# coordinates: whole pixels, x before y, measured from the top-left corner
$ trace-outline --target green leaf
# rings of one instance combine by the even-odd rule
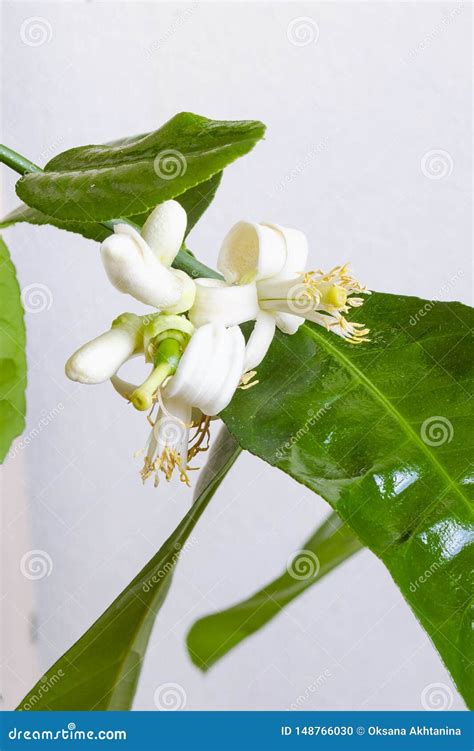
[[[101,242],[110,234],[110,230],[97,223],[90,222],[68,221],[60,220],[53,216],[49,216],[23,203],[7,215],[0,224],[0,229],[6,228],[19,222],[25,222],[36,225],[52,225],[64,230],[80,234],[86,238]],[[190,189],[177,198],[187,213],[188,219],[186,234],[187,236],[212,201],[222,178],[222,171],[208,180]],[[148,211],[131,217],[124,217],[124,219],[132,220],[135,224],[142,226],[150,212]]]
[[[195,526],[214,494],[242,450],[224,428],[214,443],[213,450],[197,485],[193,506],[158,552],[93,625],[47,672],[20,703],[18,709],[49,710],[127,710],[131,707],[144,656],[155,619],[166,597],[179,556]],[[41,688],[46,683],[48,691]]]
[[[24,318],[19,287],[14,266],[11,261],[8,249],[2,238],[0,238],[0,463],[4,460],[13,439],[23,431],[25,423],[26,403],[25,399],[26,377],[26,361],[25,346],[26,340]]]
[[[276,616],[284,607],[311,587],[334,568],[362,548],[361,543],[348,526],[333,512],[328,518],[304,544],[288,564],[282,575],[270,582],[249,598],[227,609],[199,619],[190,629],[187,639],[187,645],[192,661],[201,669],[205,671],[237,645],[260,629]]]
[[[96,223],[89,222],[69,221],[62,221],[53,216],[49,216],[40,211],[25,204],[21,204],[5,216],[0,224],[0,228],[3,229],[20,222],[24,222],[35,225],[51,225],[61,229],[79,234],[86,238],[101,242],[112,233],[110,230]]]
[[[157,131],[111,144],[73,148],[55,157],[46,166],[44,172],[27,174],[18,181],[16,188],[18,195],[26,204],[60,220],[76,220],[87,222],[108,220],[118,217],[130,217],[150,210],[162,201],[180,196],[186,191],[210,179],[239,157],[249,152],[264,135],[264,125],[257,121],[215,121],[190,113],[182,113],[175,116]]]
[[[186,211],[188,220],[187,223],[186,236],[187,236],[213,200],[222,178],[222,172],[219,172],[208,180],[197,185],[175,198],[183,207]],[[150,212],[149,211],[127,218],[140,226],[144,224]]]
[[[444,660],[468,705],[474,705],[474,682],[469,668],[474,656],[471,606],[474,526],[470,492],[473,482],[469,464],[472,453],[472,427],[469,384],[472,380],[472,353],[469,336],[472,325],[472,309],[455,302],[446,303],[375,293],[353,317],[371,327],[372,342],[354,347],[319,326],[304,324],[293,337],[278,335],[258,373],[259,385],[238,394],[222,417],[242,447],[278,467],[326,499],[368,547],[381,558]]]

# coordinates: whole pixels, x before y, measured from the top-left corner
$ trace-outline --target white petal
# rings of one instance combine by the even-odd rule
[[[70,357],[65,366],[66,375],[72,380],[87,384],[94,384],[103,382],[111,378],[121,366],[125,362],[133,355],[136,347],[136,335],[126,328],[116,327],[85,344]]]
[[[192,336],[179,363],[176,373],[170,380],[163,393],[168,397],[178,396],[195,406],[193,399],[196,392],[196,383],[202,383],[206,376],[206,371],[214,350],[214,327],[209,324],[199,328]]]
[[[222,410],[230,401],[239,383],[243,367],[245,343],[242,333],[238,327],[227,328],[217,324],[207,324],[198,329],[192,337],[179,364],[176,374],[171,378],[164,391],[165,397],[179,397],[208,415],[213,416]]]
[[[244,369],[245,372],[253,369],[261,363],[267,353],[273,339],[275,331],[275,318],[273,314],[262,311],[257,317],[254,328],[247,343],[245,352]]]
[[[269,280],[265,280],[259,283],[257,288],[258,292],[259,304],[262,309],[305,317],[315,309],[319,302],[319,296],[304,279],[304,274],[286,279],[275,277]]]
[[[195,283],[196,294],[193,306],[189,312],[189,319],[197,328],[211,322],[218,322],[229,326],[236,325],[253,319],[259,314],[259,309],[256,284],[230,285],[221,280],[209,279],[197,279]]]
[[[182,206],[177,201],[168,200],[156,207],[148,217],[141,231],[142,236],[160,262],[166,266],[170,266],[182,245],[187,225],[187,215]]]
[[[293,335],[305,321],[303,317],[287,313],[276,313],[275,316],[276,324],[280,331],[286,334]]]
[[[191,406],[182,399],[178,398],[164,398],[163,403],[165,411],[160,410],[158,418],[154,425],[153,432],[154,437],[157,443],[156,451],[159,456],[165,448],[175,450],[186,462],[188,448],[189,434],[191,422]]]
[[[138,387],[138,385],[128,382],[116,375],[113,375],[110,380],[112,385],[116,392],[124,398],[129,400],[131,395]]]
[[[300,231],[295,229],[283,227],[273,223],[265,223],[265,225],[281,233],[285,241],[286,253],[286,258],[283,266],[277,274],[277,278],[284,279],[293,277],[294,275],[301,274],[306,268],[308,256],[308,245],[306,236]]]
[[[244,283],[269,277],[280,272],[286,262],[286,246],[285,239],[281,232],[267,225],[241,221],[232,227],[222,244],[218,259],[218,267],[228,283]]]
[[[184,289],[183,278],[183,272],[169,270],[157,261],[148,245],[133,228],[122,225],[116,225],[116,233],[107,238],[101,245],[101,256],[108,278],[117,289],[132,296],[143,303],[161,309],[169,310],[178,305]]]
[[[197,404],[204,414],[214,416],[220,413],[230,403],[239,384],[244,368],[245,340],[239,327],[235,326],[230,328],[220,327],[217,333],[215,355],[212,365],[212,383],[207,380],[205,394],[201,394]]]

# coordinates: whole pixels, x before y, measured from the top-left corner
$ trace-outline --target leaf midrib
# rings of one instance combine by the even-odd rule
[[[366,388],[369,393],[381,404],[400,426],[405,433],[425,455],[436,470],[444,479],[447,485],[452,488],[471,513],[471,508],[469,500],[455,483],[446,469],[431,452],[405,418],[385,394],[342,352],[336,347],[324,336],[311,328],[307,324],[303,324],[302,328],[305,334],[317,341],[350,371]]]
[[[32,182],[38,176],[40,180],[44,180],[45,176],[54,179],[61,177],[69,178],[84,175],[87,173],[99,173],[103,174],[107,171],[115,172],[121,168],[128,168],[132,166],[140,168],[150,165],[156,157],[156,155],[143,153],[139,155],[131,155],[126,157],[115,163],[110,163],[107,161],[91,164],[75,165],[73,169],[61,169],[45,170],[39,173],[31,173],[27,176],[28,182]],[[256,142],[255,138],[246,138],[235,141],[228,142],[215,146],[207,147],[203,149],[184,150],[182,153],[187,160],[191,160],[196,157],[214,155],[238,146]],[[216,172],[221,171],[219,168]]]

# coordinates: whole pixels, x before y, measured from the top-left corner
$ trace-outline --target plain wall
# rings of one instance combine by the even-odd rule
[[[264,3],[10,2],[3,7],[3,141],[40,164],[66,148],[87,143],[99,143],[157,128],[177,111],[190,110],[216,119],[262,119],[268,126],[266,140],[227,170],[215,201],[190,236],[190,246],[203,261],[214,265],[221,239],[232,224],[242,218],[263,219],[302,229],[309,238],[312,267],[329,267],[347,260],[369,288],[431,298],[468,300],[470,285],[470,5],[443,3]],[[438,656],[380,562],[370,552],[362,552],[328,576],[203,677],[186,656],[184,636],[196,618],[246,597],[283,569],[286,561],[329,511],[325,502],[281,473],[246,454],[226,480],[194,533],[192,546],[178,566],[169,597],[156,620],[134,707],[153,710],[155,689],[168,681],[182,685],[189,709],[285,709],[303,695],[302,709],[420,709],[424,687],[437,682],[446,685],[454,709],[464,706]],[[47,422],[6,464],[26,502],[4,533],[17,542],[18,560],[25,552],[24,526],[30,529],[30,548],[45,550],[54,563],[50,575],[33,583],[34,601],[27,608],[10,589],[11,617],[32,622],[39,659],[37,678],[85,631],[163,542],[190,506],[191,492],[177,484],[141,487],[134,451],[143,447],[147,431],[143,417],[128,410],[107,384],[90,388],[66,380],[64,361],[79,345],[106,329],[122,310],[144,310],[107,284],[95,243],[56,229],[20,225],[5,232],[22,285],[43,285],[43,310],[27,313],[29,370],[27,436]],[[3,169],[3,212],[15,206],[14,175]],[[39,17],[47,38],[41,45],[28,44],[28,19]],[[307,45],[294,45],[291,30],[303,16],[313,38]],[[7,694],[11,706],[31,687],[27,668]],[[25,647],[22,636],[5,648],[9,662]]]

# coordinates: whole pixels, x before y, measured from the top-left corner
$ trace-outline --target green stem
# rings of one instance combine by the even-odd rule
[[[32,162],[8,147],[0,143],[0,162],[2,162],[21,175],[37,172],[42,172],[43,170],[38,166]]]
[[[183,248],[178,254],[174,260],[173,267],[183,271],[193,278],[204,277],[222,279],[221,275],[207,266],[201,263]],[[0,143],[0,162],[5,164],[22,176],[31,173],[43,172],[41,168],[21,155],[4,145]],[[118,223],[126,223],[139,230],[138,226],[128,219],[123,219],[119,218],[96,223],[113,233],[114,225]]]

